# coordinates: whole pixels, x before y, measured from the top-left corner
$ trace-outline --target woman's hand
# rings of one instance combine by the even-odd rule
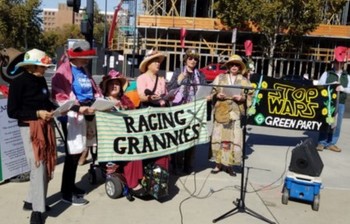
[[[49,112],[45,110],[38,110],[36,113],[38,118],[46,121],[50,121],[53,117],[53,112]]]
[[[185,74],[187,73],[180,73],[177,80],[178,85],[180,85],[183,79],[185,79],[187,75]]]
[[[95,109],[91,107],[85,106],[81,106],[79,109],[79,113],[86,115],[93,115],[95,113]]]
[[[220,92],[220,93],[217,94],[217,98],[222,100],[226,98],[226,95],[225,94]]]
[[[239,102],[244,101],[245,98],[241,95],[234,95],[233,98],[234,101],[238,101]]]
[[[152,101],[156,101],[161,99],[161,97],[160,96],[155,94],[156,95],[151,95],[151,97],[150,97]]]
[[[165,100],[160,100],[159,103],[161,107],[165,106],[166,104]]]

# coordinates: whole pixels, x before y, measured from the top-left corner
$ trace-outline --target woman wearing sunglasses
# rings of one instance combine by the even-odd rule
[[[246,67],[241,57],[233,54],[225,64],[228,69],[226,73],[218,75],[213,82],[214,119],[211,143],[212,154],[216,164],[215,168],[211,172],[212,174],[216,174],[224,169],[230,176],[236,176],[236,174],[233,170],[233,165],[240,165],[242,157],[242,139],[241,116],[244,112],[245,95],[243,89],[233,88],[224,88],[221,86],[250,86],[249,80],[242,75],[246,72]]]
[[[175,70],[171,80],[168,85],[168,91],[172,90],[176,90],[176,94],[173,101],[173,105],[178,105],[188,103],[194,101],[196,93],[199,87],[195,84],[206,84],[205,76],[197,69],[198,62],[200,57],[198,53],[195,49],[188,49],[184,56],[184,65],[182,69]],[[191,173],[193,168],[194,152],[195,147],[191,147],[185,151],[175,154],[172,159],[172,165],[174,173],[177,173],[177,168],[180,168],[183,164],[183,169],[184,173],[189,174]]]

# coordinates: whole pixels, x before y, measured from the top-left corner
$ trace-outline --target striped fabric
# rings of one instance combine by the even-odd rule
[[[98,161],[102,162],[115,161],[126,161],[152,158],[171,154],[176,152],[185,150],[195,145],[209,142],[209,138],[207,128],[207,104],[206,100],[201,100],[182,105],[165,108],[148,108],[128,111],[110,112],[96,112],[98,144]]]

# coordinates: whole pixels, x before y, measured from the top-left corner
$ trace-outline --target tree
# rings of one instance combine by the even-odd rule
[[[13,47],[21,50],[25,50],[29,48],[34,48],[40,46],[42,20],[39,15],[43,11],[39,8],[42,0],[0,0],[0,42],[6,47]]]
[[[311,32],[316,29],[322,20],[322,10],[329,4],[337,2],[337,7],[340,7],[339,2],[344,0],[329,0],[327,1],[319,0],[308,1],[302,0],[227,0],[219,0],[215,2],[214,7],[218,16],[222,21],[222,22],[230,27],[235,27],[243,29],[252,29],[253,27],[257,28],[259,33],[264,37],[266,55],[269,59],[269,69],[268,76],[272,76],[273,59],[275,50],[278,45],[282,43],[290,43],[295,39]]]
[[[58,28],[54,30],[44,32],[42,38],[41,43],[47,53],[52,56],[56,56],[56,50],[60,47],[65,46],[66,43],[67,45],[67,40],[70,39],[83,39],[84,37],[80,32],[80,27],[76,24],[64,24],[62,28]]]

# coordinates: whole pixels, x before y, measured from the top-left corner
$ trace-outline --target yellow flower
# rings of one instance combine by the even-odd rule
[[[323,108],[322,111],[322,115],[327,115],[328,111],[327,108]]]
[[[261,93],[260,94],[259,92],[258,97],[260,100],[263,96],[263,94]]]
[[[336,93],[333,93],[332,96],[333,99],[336,99],[337,95]]]
[[[253,83],[251,84],[252,88],[256,88],[257,87],[256,83]]]
[[[328,91],[325,89],[324,88],[321,92],[321,94],[323,97],[327,97],[328,95]]]
[[[264,88],[264,89],[268,87],[268,85],[266,81],[263,81],[262,84],[262,88]]]

